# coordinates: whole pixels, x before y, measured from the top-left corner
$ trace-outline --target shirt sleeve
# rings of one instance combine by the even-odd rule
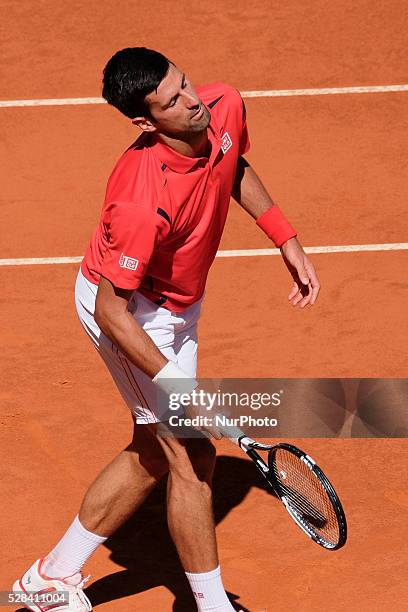
[[[153,210],[133,203],[114,202],[106,208],[104,222],[106,226],[108,241],[107,248],[104,254],[100,274],[110,280],[116,287],[124,289],[136,289],[140,286],[156,244],[160,237],[164,219]]]
[[[239,156],[244,155],[250,148],[250,143],[247,125],[246,114],[246,108],[244,102],[241,97],[242,107],[242,129],[239,146]]]

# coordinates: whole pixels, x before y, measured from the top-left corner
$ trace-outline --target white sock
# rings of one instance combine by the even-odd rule
[[[107,540],[107,537],[103,537],[93,533],[85,529],[79,520],[77,515],[73,522],[65,534],[55,547],[46,558],[41,569],[42,574],[51,578],[64,578],[72,575],[80,571],[82,567],[98,546]]]
[[[227,596],[222,582],[220,566],[218,567],[210,572],[202,573],[193,573],[185,572],[196,601],[198,611],[226,612],[235,611]]]

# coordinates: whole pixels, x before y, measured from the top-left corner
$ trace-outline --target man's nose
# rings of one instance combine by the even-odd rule
[[[186,92],[184,92],[185,94],[186,104],[189,109],[191,109],[198,108],[200,104],[200,99],[194,94]]]

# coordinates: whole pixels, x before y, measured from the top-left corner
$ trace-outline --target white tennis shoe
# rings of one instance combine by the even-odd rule
[[[63,579],[55,578],[46,578],[41,575],[41,569],[44,559],[38,559],[25,573],[22,577],[13,584],[13,592],[22,593],[21,598],[21,602],[25,607],[34,612],[88,612],[92,610],[92,605],[82,589],[85,583],[89,580],[90,576],[83,578],[82,574],[78,572],[70,576]],[[66,600],[69,596],[69,602]]]

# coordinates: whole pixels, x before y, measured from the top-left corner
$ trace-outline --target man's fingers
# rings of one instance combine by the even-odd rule
[[[293,304],[293,300],[297,302],[304,297],[309,294],[309,284],[303,285],[305,284],[300,283],[300,281],[295,281],[291,291],[288,297],[289,301]]]
[[[306,306],[310,303],[311,305],[312,295],[312,289],[310,283],[309,285],[309,291],[307,295],[303,297],[303,298],[299,304],[300,308],[304,308]]]
[[[222,435],[217,429],[213,428],[210,431],[211,434],[213,438],[217,440],[221,440],[223,436]]]
[[[215,427],[207,426],[206,427],[202,429],[197,428],[200,432],[208,438],[213,438],[219,440],[223,437],[219,430]]]
[[[193,426],[193,429],[202,433],[205,437],[210,438],[214,438],[218,440],[219,440],[223,437],[221,433],[218,428],[214,425],[207,421],[205,424],[201,425]],[[208,413],[206,413],[201,416],[208,417]]]
[[[298,286],[296,282],[294,282],[291,292],[289,293],[288,298],[290,301],[295,297],[299,290]]]
[[[292,306],[296,306],[299,305],[302,309],[309,304],[312,304],[313,293],[313,289],[310,283],[306,286],[301,285],[301,289],[299,289],[291,301]]]
[[[308,272],[305,267],[301,264],[300,264],[296,266],[296,271],[299,278],[303,285],[308,285],[311,279],[310,278]]]
[[[303,269],[299,271],[299,276],[303,282],[301,274],[306,274],[308,278],[307,289],[307,293],[305,293],[306,286],[300,287],[303,294],[303,299],[296,301],[302,309],[309,304],[312,305],[316,302],[320,289],[320,284],[317,277],[313,264],[306,258]]]
[[[288,253],[284,253],[284,260],[294,280],[294,283],[290,292],[288,298],[292,306],[299,306],[303,308],[308,305],[312,305],[316,302],[320,289],[320,285],[313,265],[303,252],[302,257],[289,257]]]
[[[291,302],[292,305],[295,306],[303,299],[303,296],[300,290]]]
[[[316,286],[312,286],[312,294],[310,302],[311,306],[312,305],[315,303],[319,293],[320,289],[320,285],[318,283]]]
[[[316,272],[312,263],[308,259],[305,265],[306,269],[307,268],[310,280],[312,290],[312,294],[310,302],[311,306],[315,303],[319,293],[320,289],[320,284]]]

